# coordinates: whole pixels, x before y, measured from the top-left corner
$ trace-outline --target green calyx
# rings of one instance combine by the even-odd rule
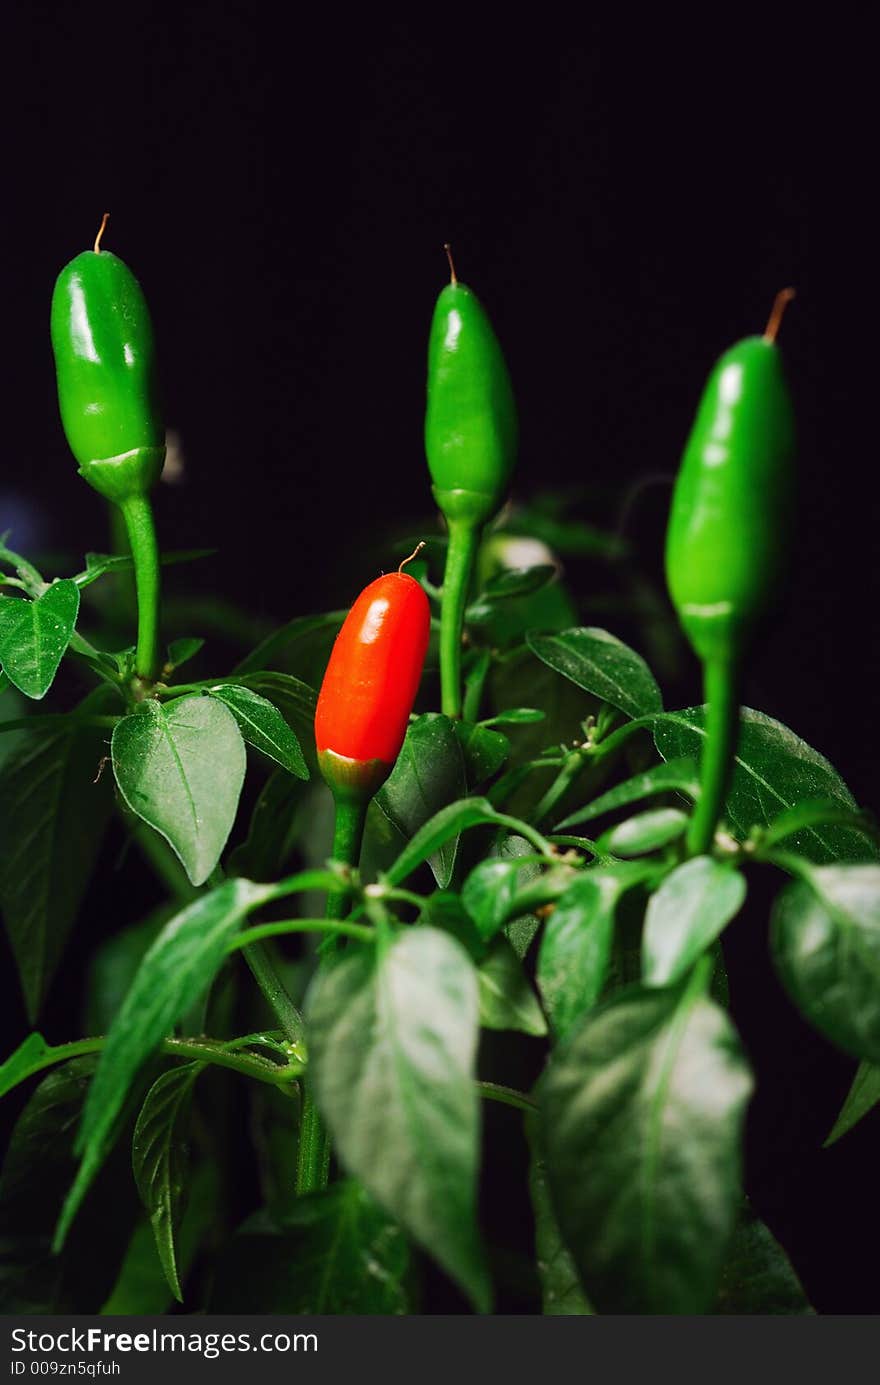
[[[107,251],[88,251],[76,257],[60,273],[53,294],[50,325],[56,368],[60,411],[65,433],[84,479],[107,498],[118,504],[147,492],[157,479],[164,459],[164,429],[157,395],[152,324],[141,287],[124,262]]]
[[[738,658],[754,626],[774,598],[784,566],[793,504],[793,464],[795,437],[792,407],[777,347],[766,337],[750,337],[736,344],[720,358],[709,377],[683,457],[674,492],[666,545],[666,572],[670,593],[683,627],[697,655],[704,661]]]
[[[327,748],[318,753],[318,765],[323,778],[332,792],[337,803],[366,803],[372,798],[388,777],[393,766],[380,759],[358,760],[338,754]]]
[[[429,340],[425,446],[436,501],[447,519],[482,525],[496,512],[504,498],[515,463],[518,439],[517,415],[507,367],[492,326],[478,298],[465,286],[455,281],[442,290],[436,304]]]

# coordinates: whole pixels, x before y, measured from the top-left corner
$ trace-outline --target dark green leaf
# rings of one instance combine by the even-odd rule
[[[416,718],[409,726],[402,750],[392,773],[375,800],[383,813],[406,840],[410,840],[444,805],[463,796],[466,790],[463,755],[453,722],[444,715],[429,713]],[[446,888],[452,876],[458,841],[457,833],[443,840],[427,859],[439,887]]]
[[[182,637],[171,642],[168,647],[167,667],[172,671],[177,669],[194,657],[203,647],[205,643],[204,639],[196,637]]]
[[[229,708],[211,698],[196,695],[179,698],[165,708],[152,698],[141,704],[137,711],[117,722],[112,735],[112,760],[117,784],[128,807],[170,842],[194,886],[204,883],[218,862],[234,822],[245,771],[245,750],[236,720]]]
[[[556,569],[551,563],[528,567],[506,568],[498,572],[486,582],[480,598],[495,600],[501,598],[529,594],[545,586],[556,577]]]
[[[851,827],[876,843],[877,835],[875,826],[864,813],[827,798],[807,800],[797,803],[774,819],[761,835],[760,842],[762,848],[766,849],[813,826],[837,824]]]
[[[667,985],[678,981],[721,933],[731,919],[738,913],[746,894],[746,882],[739,871],[708,856],[698,856],[677,867],[650,898],[646,914],[642,946],[644,981],[650,985]]]
[[[579,687],[617,708],[627,716],[634,718],[662,711],[662,696],[653,676],[641,656],[606,631],[595,628],[577,628],[552,634],[527,633],[526,640],[533,653],[547,665]]]
[[[516,858],[492,857],[478,864],[465,881],[461,894],[462,900],[481,937],[487,940],[492,937],[506,924],[558,898],[573,876],[572,868],[561,865],[548,872],[522,878],[523,864],[536,864],[541,858],[533,857],[521,862]]]
[[[86,569],[71,579],[79,589],[87,586],[109,572],[132,570],[133,561],[130,555],[113,555],[94,552],[90,552],[85,555]],[[211,549],[193,549],[166,552],[160,555],[160,565],[169,566],[188,562],[213,555],[217,550]]]
[[[534,1146],[535,1140],[530,1139],[533,1146],[529,1175],[529,1185],[535,1221],[535,1249],[538,1273],[542,1292],[542,1310],[544,1315],[593,1315],[581,1285],[573,1259],[562,1241],[550,1199],[545,1167]]]
[[[188,1168],[188,1153],[185,1131],[193,1085],[205,1065],[196,1062],[169,1069],[158,1078],[147,1094],[135,1125],[132,1147],[132,1162],[136,1186],[149,1219],[162,1268],[171,1291],[180,1302],[183,1298],[178,1274],[175,1241],[183,1214]]]
[[[26,737],[2,766],[0,781],[0,906],[16,962],[29,1015],[36,1018],[74,921],[100,849],[112,806],[107,780],[94,782],[106,747],[100,731],[83,727],[46,738]],[[89,706],[100,705],[101,692],[86,701]]]
[[[105,1034],[114,1020],[146,952],[164,926],[180,906],[173,904],[165,904],[144,919],[123,929],[105,940],[92,957],[87,975],[84,1011],[84,1029],[87,1034]]]
[[[547,1031],[547,1025],[540,1005],[520,961],[506,937],[499,937],[493,941],[485,957],[478,965],[478,977],[481,1027],[495,1030],[512,1030],[542,1037]]]
[[[317,700],[317,692],[309,684],[286,673],[271,671],[264,671],[245,675],[236,679],[239,684],[250,688],[265,697],[275,705],[295,732],[309,768],[314,771],[317,764],[314,740],[314,723]]]
[[[847,1096],[833,1127],[824,1143],[824,1148],[832,1145],[850,1130],[880,1102],[880,1066],[864,1061],[859,1066]]]
[[[541,1132],[553,1202],[562,1235],[573,1255],[590,1300],[602,1314],[689,1314],[706,1312],[714,1302],[723,1255],[740,1200],[740,1146],[744,1109],[753,1085],[737,1037],[726,1015],[692,983],[682,989],[629,989],[589,1016],[568,1042],[554,1054],[540,1086]]]
[[[731,786],[725,810],[726,823],[737,838],[745,841],[754,825],[768,826],[780,813],[805,799],[825,798],[855,810],[855,801],[841,778],[827,760],[780,723],[758,711],[742,707],[738,747]],[[828,824],[802,828],[787,844],[787,849],[798,851],[820,864],[843,858],[865,859],[878,853],[863,834],[846,825]],[[703,707],[665,713],[654,721],[654,736],[658,751],[666,761],[684,756],[700,759],[705,733]]]
[[[527,631],[549,631],[567,629],[577,618],[576,607],[564,585],[556,579],[532,592],[495,599],[480,600],[469,607],[466,615],[469,631],[473,638],[496,649],[507,649],[522,641]]]
[[[77,1177],[67,1199],[55,1238],[60,1245],[80,1203],[101,1164],[132,1081],[144,1063],[170,1031],[176,1020],[205,993],[222,961],[228,941],[249,911],[270,897],[272,888],[237,878],[200,897],[169,922],[147,952],[106,1041],[85,1108],[77,1147],[83,1158]]]
[[[716,1312],[725,1315],[805,1315],[813,1311],[788,1257],[768,1228],[747,1204],[741,1213],[723,1265]]]
[[[540,993],[555,1033],[563,1038],[594,1005],[601,994],[607,976],[614,932],[615,910],[622,895],[645,877],[639,865],[622,865],[617,867],[593,868],[579,875],[560,898],[546,923],[538,958],[537,976]]]
[[[228,858],[227,869],[229,873],[241,875],[253,880],[267,881],[276,879],[288,862],[293,849],[297,828],[293,812],[306,791],[303,782],[279,769],[270,776],[260,793],[253,810],[246,840],[235,849]]]
[[[880,1064],[880,865],[842,865],[804,868],[805,878],[790,883],[778,896],[773,911],[771,929],[774,961],[789,995],[807,1019],[836,1044],[853,1055]]]
[[[275,705],[248,687],[226,684],[210,688],[210,694],[230,708],[237,722],[244,740],[298,778],[308,779],[309,773],[296,736]]]
[[[546,714],[542,709],[521,707],[522,708],[510,708],[497,714],[481,723],[484,726],[507,725],[521,725],[537,723],[546,720]]]
[[[331,637],[340,628],[348,612],[343,610],[324,614],[297,618],[265,639],[239,663],[235,670],[236,677],[276,666],[282,653],[288,659],[295,656],[298,646],[308,643],[316,635],[324,634]]]
[[[670,791],[678,791],[695,800],[699,793],[699,775],[697,762],[689,758],[681,758],[656,765],[599,796],[563,820],[558,826],[558,830],[562,831],[644,798]]]
[[[504,765],[510,753],[510,743],[506,736],[485,726],[456,720],[454,726],[464,758],[466,783],[469,789],[474,789],[482,785]]]
[[[476,1226],[476,1185],[479,1139],[479,1112],[474,1076],[478,1023],[478,986],[473,966],[462,946],[438,929],[421,927],[402,933],[381,955],[351,955],[317,976],[307,1001],[310,1060],[319,1104],[331,1130],[341,1162],[367,1189],[444,1267],[483,1311],[488,1308],[489,1286]]]
[[[504,925],[504,932],[518,958],[523,961],[540,927],[540,921],[534,913],[528,913],[510,921]],[[534,848],[527,840],[514,834],[504,838],[501,844],[499,854],[505,858],[523,858],[532,856]],[[518,877],[520,890],[525,889],[542,875],[542,865],[533,860],[529,863],[522,865]]]
[[[679,810],[672,808],[658,808],[645,811],[613,827],[599,839],[597,845],[601,851],[626,858],[645,854],[680,838],[688,826],[688,817]]]
[[[273,1219],[265,1209],[249,1218],[239,1229],[220,1261],[211,1303],[211,1312],[350,1315],[399,1315],[408,1311],[405,1281],[410,1256],[405,1236],[354,1180],[342,1180],[323,1191],[299,1198],[283,1218]]]
[[[387,873],[387,882],[393,885],[401,884],[419,865],[453,838],[457,838],[462,831],[474,826],[485,824],[511,827],[511,822],[507,816],[498,812],[487,799],[480,797],[470,797],[449,804],[438,812],[413,837]]]
[[[74,630],[79,608],[79,592],[75,583],[67,578],[52,583],[36,600],[13,598],[0,596],[0,663],[10,682],[31,699],[40,700],[51,685]]]

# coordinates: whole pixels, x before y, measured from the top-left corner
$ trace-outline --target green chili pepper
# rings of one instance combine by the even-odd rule
[[[460,715],[460,661],[464,611],[482,526],[495,514],[504,498],[516,458],[518,427],[514,398],[505,361],[489,319],[475,295],[457,279],[448,245],[451,281],[438,296],[429,339],[425,445],[435,498],[448,523],[449,539],[441,618],[441,672],[443,711],[454,718]]]
[[[764,336],[743,339],[721,357],[709,378],[684,453],[674,492],[666,543],[666,580],[681,623],[704,668],[706,720],[700,796],[692,821],[687,842],[692,855],[709,850],[724,800],[736,744],[740,663],[750,634],[775,595],[783,567],[793,502],[794,418],[775,340],[784,309],[794,292],[784,289],[776,298]]]
[[[138,605],[137,676],[146,686],[154,682],[161,664],[158,624],[159,606],[159,558],[149,492],[161,473],[165,455],[164,430],[157,402],[152,325],[146,302],[137,280],[123,262],[99,246],[108,217],[105,213],[92,251],[81,253],[59,273],[52,299],[50,329],[56,364],[59,404],[64,430],[83,477],[107,499],[119,506],[125,521],[135,569]]]
[[[779,295],[766,334],[741,340],[722,356],[709,377],[684,454],[674,492],[666,545],[666,576],[676,611],[695,651],[701,659],[738,656],[755,624],[774,596],[783,567],[793,500],[794,425],[792,408],[775,339],[779,318],[790,292]]]
[[[163,424],[157,401],[152,327],[148,308],[139,284],[122,260],[99,248],[106,215],[93,248],[77,256],[58,274],[51,305],[51,335],[56,364],[59,403],[64,430],[83,477],[105,497],[119,504],[133,496],[146,494],[160,475],[165,453]]]

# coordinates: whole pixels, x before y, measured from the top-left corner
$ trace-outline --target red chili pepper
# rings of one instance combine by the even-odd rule
[[[355,601],[337,637],[325,673],[316,709],[315,732],[320,770],[335,795],[362,800],[372,796],[388,776],[400,751],[418,688],[429,640],[430,608],[423,588],[410,576],[400,571],[382,576],[369,584]]]

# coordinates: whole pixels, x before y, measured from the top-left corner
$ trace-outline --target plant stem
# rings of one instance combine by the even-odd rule
[[[134,565],[138,608],[138,629],[136,655],[136,671],[139,677],[149,683],[155,681],[161,666],[159,647],[159,620],[160,564],[155,528],[150,500],[146,495],[136,495],[123,502],[121,509],[126,526]]]
[[[480,539],[480,529],[471,522],[458,520],[449,520],[449,541],[446,558],[441,613],[440,655],[442,712],[453,720],[461,717],[461,667],[462,637],[468,593]]]
[[[330,1140],[315,1101],[311,1082],[306,1078],[303,1087],[296,1179],[296,1194],[302,1195],[325,1188],[329,1180]],[[335,798],[335,821],[332,857],[356,869],[359,859],[368,802],[340,797]],[[348,891],[328,891],[326,914],[328,920],[338,920],[347,904]],[[336,937],[326,940],[336,946]],[[319,967],[325,962],[323,956],[319,961]]]
[[[573,751],[565,759],[557,775],[539,802],[534,812],[534,821],[539,827],[564,795],[584,766],[584,758],[580,751]]]
[[[291,999],[278,973],[270,950],[260,938],[252,936],[262,930],[253,929],[237,938],[236,943],[243,951],[245,959],[267,1002],[277,1018],[286,1038],[292,1043],[299,1043],[303,1040],[305,1027],[299,1011]]]
[[[706,706],[706,733],[701,759],[701,783],[700,794],[690,821],[687,837],[688,855],[694,856],[706,853],[712,845],[719,817],[723,807],[736,747],[739,709],[736,678],[733,666],[728,660],[713,660],[704,664],[704,691]]]
[[[336,920],[295,918],[288,920],[256,925],[237,936],[232,942],[228,950],[248,949],[259,940],[298,932],[311,933],[321,933],[336,937],[346,937],[357,941],[374,942],[374,929],[368,926]]]
[[[499,1084],[479,1080],[476,1085],[480,1094],[485,1098],[505,1104],[527,1112],[532,1112],[538,1109],[537,1104],[526,1095],[512,1088]]]

